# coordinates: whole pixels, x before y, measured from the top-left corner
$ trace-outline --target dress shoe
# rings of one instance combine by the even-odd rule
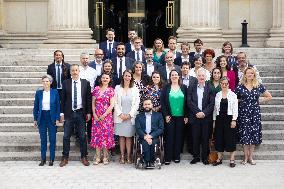
[[[208,165],[209,164],[208,160],[204,160],[202,161],[204,165]]]
[[[189,163],[192,164],[197,164],[195,163],[200,162],[200,159],[199,158],[195,158]]]
[[[53,166],[54,161],[50,161],[49,164],[49,166]]]
[[[232,168],[234,168],[236,165],[234,160],[230,160],[230,162],[229,166]]]
[[[88,158],[84,157],[81,159],[82,164],[85,166],[89,166],[90,164],[87,159]]]
[[[62,159],[59,165],[61,167],[66,166],[68,163],[68,159]]]
[[[152,162],[150,162],[150,168],[155,168],[155,164]]]
[[[41,163],[40,161],[39,166],[44,166],[46,164],[46,160],[41,160]]]
[[[218,160],[216,161],[211,165],[216,166],[217,166],[221,164],[222,164],[222,160]]]
[[[173,161],[176,163],[180,163],[180,159],[177,159]]]

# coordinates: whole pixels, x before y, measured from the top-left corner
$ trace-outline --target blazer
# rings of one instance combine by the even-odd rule
[[[116,74],[117,78],[117,79],[119,82],[120,84],[120,79],[121,79],[119,75],[119,73],[117,73],[117,64],[119,64],[119,62],[117,62],[117,57],[116,57],[112,59],[113,67],[113,73]],[[133,66],[134,60],[128,57],[125,57],[125,65],[126,69],[131,69],[131,71]]]
[[[161,111],[164,117],[168,116],[172,116],[170,104],[169,99],[169,95],[171,88],[171,84],[167,84],[162,90],[161,95]],[[186,86],[182,84],[180,87],[182,92],[183,92],[184,96],[184,108],[183,106],[184,112],[184,117],[187,117],[188,113],[187,102],[187,88]]]
[[[125,54],[127,54],[132,51],[131,47],[131,43],[129,42],[128,41],[125,45],[125,50],[126,48]],[[141,48],[144,53],[145,51],[145,46],[143,45],[141,45]]]
[[[115,97],[114,112],[114,116],[113,114],[114,119],[114,123],[121,123],[122,121],[122,120],[119,116],[122,112],[122,104],[121,99],[123,95],[123,88],[119,85],[118,84],[115,88]],[[130,93],[132,96],[132,103],[130,112],[128,113],[131,117],[131,121],[134,126],[135,122],[135,119],[138,112],[139,105],[140,101],[139,92],[138,88],[134,85],[131,89],[130,87]]]
[[[157,71],[160,66],[161,65],[153,61],[154,71]],[[147,74],[147,62],[143,62],[145,69],[145,74]]]
[[[112,53],[111,57],[108,56],[108,52],[107,41],[104,41],[99,44],[99,49],[103,50],[104,56],[104,60],[106,59],[110,59],[114,57],[116,57],[116,47],[118,43],[119,42],[114,41],[113,44]]]
[[[174,59],[174,64],[180,66],[181,66],[182,62],[182,57],[180,56]],[[189,56],[189,62],[192,69],[194,66],[195,66],[193,62],[193,57]]]
[[[228,104],[227,115],[232,115],[232,120],[236,120],[238,116],[238,102],[237,95],[229,89],[227,96]],[[221,91],[217,93],[215,99],[215,104],[213,114],[213,120],[216,120],[216,116],[219,115],[220,109],[220,104],[222,97],[222,91]]]
[[[62,70],[61,78],[61,82],[62,84],[64,80],[69,79],[71,78],[70,71],[70,64],[66,63],[67,62],[62,62],[61,68]],[[48,65],[47,72],[47,74],[51,75],[53,78],[53,82],[51,84],[51,88],[56,89],[57,89],[56,70],[55,66],[56,67],[55,63],[51,63],[53,64]],[[62,74],[65,73],[67,74]]]
[[[97,65],[95,60],[94,60],[92,61],[88,64],[88,65],[96,70],[96,65]],[[103,64],[103,63],[102,62],[102,64]]]
[[[152,111],[151,120],[151,130],[149,134],[153,137],[153,139],[157,138],[163,134],[164,124],[164,120],[162,114],[154,111]],[[135,124],[136,132],[140,139],[144,139],[144,137],[147,133],[146,132],[146,117],[145,112],[141,112],[143,113],[138,114],[135,120]]]
[[[201,111],[198,107],[198,101],[197,88],[198,82],[197,82],[191,86],[188,87],[187,96],[187,104],[189,111],[189,118],[190,122],[194,122],[197,120],[196,115],[198,112],[202,112],[205,114],[205,118],[202,120],[208,120],[206,121],[212,120],[212,118],[214,107],[214,103],[215,95],[211,86],[209,83],[205,83],[204,91],[203,95],[202,104],[202,109]]]
[[[59,95],[56,89],[50,89],[50,117],[52,122],[55,123],[57,119],[59,122],[60,118],[60,104]],[[44,90],[37,90],[35,96],[34,103],[34,107],[33,111],[34,121],[37,121],[38,125],[40,124],[42,109],[43,91]]]
[[[165,58],[166,54],[162,54],[160,60],[159,64],[164,65],[166,64]],[[176,58],[181,56],[183,54],[180,52],[176,52]]]
[[[162,80],[167,81],[167,74],[166,65],[162,65],[164,66],[160,66],[157,71],[160,73],[161,77],[161,79],[164,79]],[[176,71],[177,70],[180,74],[181,70],[180,67],[178,65],[174,65]]]
[[[68,79],[63,82],[62,91],[62,92],[61,113],[65,113],[64,114],[65,119],[69,117],[72,112],[72,79]],[[84,116],[84,118],[86,114],[91,114],[92,100],[90,83],[86,80],[84,79],[80,79],[81,83],[81,91],[82,105]]]
[[[135,57],[135,51],[133,50],[134,51],[130,51],[130,52],[126,54],[126,56],[134,60],[136,60]],[[139,61],[143,62],[147,62],[146,61],[144,54],[145,51],[142,50],[142,58],[141,56],[142,60]]]

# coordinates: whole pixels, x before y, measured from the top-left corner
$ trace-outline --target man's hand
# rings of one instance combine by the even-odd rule
[[[65,121],[64,116],[65,115],[61,115],[60,118],[60,122],[63,123]]]
[[[169,123],[171,119],[171,117],[170,116],[166,116],[166,123]]]
[[[87,114],[86,117],[86,121],[88,122],[91,118],[91,114]]]
[[[146,140],[149,145],[152,145],[152,139],[151,138],[147,138]]]
[[[184,123],[187,124],[188,122],[188,118],[184,118]]]

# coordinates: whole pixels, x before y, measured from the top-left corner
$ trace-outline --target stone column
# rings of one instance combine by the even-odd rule
[[[0,36],[4,34],[3,29],[4,15],[3,8],[4,4],[3,6],[3,0],[0,0]]]
[[[272,27],[269,32],[269,37],[266,42],[266,45],[269,47],[284,47],[284,0],[273,0],[273,23]]]
[[[204,42],[206,47],[220,47],[220,43],[224,42],[223,41],[221,30],[219,23],[219,0],[181,0],[180,3],[181,3],[180,7],[185,7],[181,9],[180,15],[181,21],[181,27],[177,30],[178,36],[178,41],[187,41],[192,42],[199,37]]]
[[[74,48],[87,47],[95,43],[95,41],[91,39],[92,30],[89,28],[88,13],[88,0],[49,0],[48,9],[48,29],[47,36],[48,40],[44,41],[44,46],[48,45],[52,47],[56,46],[61,48],[66,47]]]

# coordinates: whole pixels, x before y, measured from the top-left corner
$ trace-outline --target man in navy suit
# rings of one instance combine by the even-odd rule
[[[95,57],[94,61],[91,61],[88,65],[96,70],[98,76],[101,75],[103,62],[104,55],[102,50],[100,49],[95,49],[95,52],[94,57]]]
[[[177,51],[176,47],[177,41],[176,37],[172,36],[171,35],[168,39],[168,45],[169,51],[167,52],[172,52],[174,56],[174,59],[176,59],[176,58],[181,56],[181,53]],[[162,54],[161,57],[161,65],[165,65],[165,54]]]
[[[117,54],[117,56],[116,57],[112,59],[113,65],[113,71],[117,78],[116,78],[119,83],[122,76],[122,73],[127,69],[132,69],[132,68],[134,61],[134,60],[128,57],[125,57],[125,45],[121,42],[119,43],[118,43],[116,48]]]
[[[206,70],[203,68],[199,68],[197,71],[197,78],[198,82],[189,86],[188,91],[188,95],[187,102],[189,109],[189,122],[192,128],[193,156],[194,159],[189,163],[194,164],[200,161],[200,144],[202,148],[201,158],[204,165],[208,165],[208,157],[209,141],[210,123],[213,119],[213,115],[215,96],[211,87],[209,83],[205,83],[206,77]]]
[[[128,53],[126,56],[137,61],[145,62],[144,52],[141,47],[142,45],[142,39],[140,37],[136,37],[133,39],[134,45],[134,50]]]
[[[51,88],[53,89],[57,89],[58,92],[61,100],[61,98],[62,84],[64,80],[69,79],[71,78],[70,71],[70,64],[66,63],[64,60],[64,55],[62,51],[60,50],[56,50],[54,53],[54,61],[52,64],[48,65],[47,72],[48,75],[52,76],[53,80],[53,81],[51,84]]]
[[[200,39],[196,39],[194,42],[194,44],[195,52],[190,52],[190,57],[193,57],[197,55],[203,56],[203,41]]]
[[[106,30],[106,36],[107,40],[100,43],[99,45],[99,49],[102,49],[104,53],[104,58],[107,59],[111,59],[116,56],[116,49],[117,43],[118,42],[114,41],[115,36],[115,32],[114,29],[111,28]]]
[[[175,57],[174,64],[181,66],[182,62],[190,62],[191,64],[191,68],[195,67],[194,66],[193,62],[193,58],[190,54],[189,52],[190,48],[190,44],[187,42],[183,42],[181,45],[181,52],[182,50],[181,56],[180,56],[176,58]]]
[[[151,77],[152,76],[152,72],[157,71],[160,66],[161,65],[153,61],[153,50],[151,49],[147,49],[145,52],[145,56],[146,62],[144,63],[145,67],[145,72],[147,75]]]
[[[129,30],[128,32],[128,36],[129,42],[126,43],[125,46],[126,49],[125,54],[127,54],[135,49],[134,44],[134,43],[133,39],[137,36],[137,32],[134,30]],[[145,48],[143,44],[142,43],[141,48],[144,52],[145,50]]]
[[[141,113],[136,116],[135,122],[136,132],[142,145],[143,157],[147,168],[152,168],[154,167],[155,155],[155,144],[157,144],[159,140],[159,135],[160,137],[163,133],[164,125],[164,121],[161,113],[156,112],[152,111],[153,105],[151,99],[144,99],[143,104],[144,112]]]

